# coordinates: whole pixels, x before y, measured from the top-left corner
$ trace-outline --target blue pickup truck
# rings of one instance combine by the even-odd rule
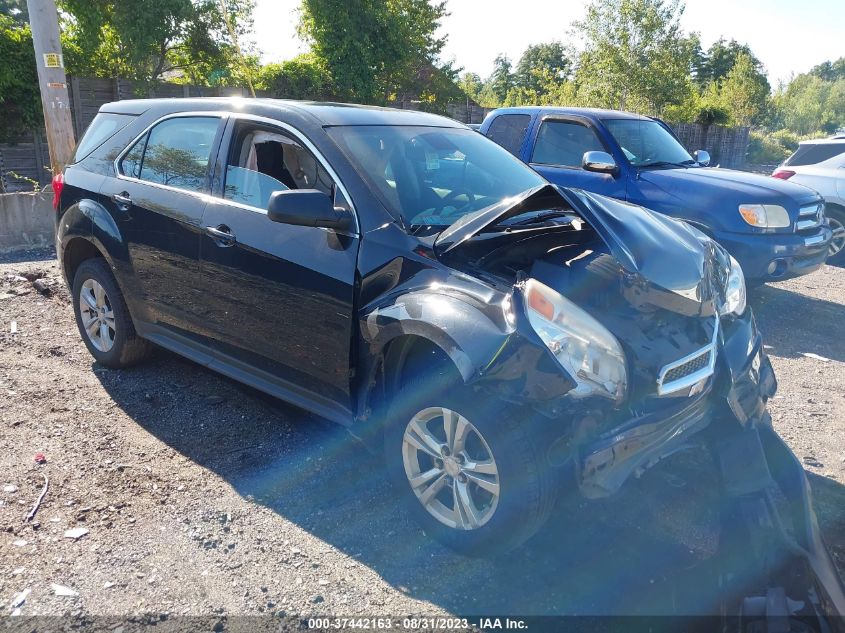
[[[686,221],[716,239],[739,261],[750,286],[813,272],[825,263],[832,235],[825,218],[823,199],[813,190],[791,183],[738,171],[709,167],[710,157],[704,150],[690,155],[664,121],[639,115],[609,110],[549,107],[499,108],[488,115],[478,130],[530,165],[553,184],[579,188],[627,201]]]

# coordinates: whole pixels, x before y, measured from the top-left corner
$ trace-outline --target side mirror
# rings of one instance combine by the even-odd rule
[[[272,221],[292,225],[329,228],[336,230],[345,230],[350,226],[352,218],[349,212],[335,209],[331,198],[324,192],[312,189],[288,190],[272,192],[268,205],[268,218]]]
[[[694,152],[694,158],[696,162],[703,166],[709,166],[711,160],[710,156],[708,152],[704,150],[698,150]]]
[[[601,151],[590,151],[585,153],[582,158],[582,168],[587,171],[615,175],[618,169],[616,161],[609,153]]]

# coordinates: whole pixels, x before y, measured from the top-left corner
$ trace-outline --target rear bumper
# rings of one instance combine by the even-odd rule
[[[812,234],[754,234],[720,233],[715,235],[715,239],[729,251],[739,262],[747,279],[756,282],[762,282],[782,280],[810,273],[820,268],[825,262],[833,232],[826,226],[821,226]]]

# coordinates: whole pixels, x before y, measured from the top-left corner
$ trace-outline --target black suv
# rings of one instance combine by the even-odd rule
[[[423,113],[351,106],[260,100],[127,100],[103,106],[56,187],[58,255],[72,293],[80,334],[97,362],[115,369],[139,362],[153,343],[343,425],[384,454],[389,474],[427,533],[466,553],[511,549],[532,535],[547,518],[559,491],[579,491],[590,498],[612,494],[631,476],[691,442],[708,443],[719,456],[727,491],[735,483],[749,496],[768,486],[767,453],[792,456],[771,429],[764,402],[775,392],[774,376],[746,300],[743,275],[722,247],[683,222],[601,196],[555,187],[493,142],[454,121]],[[780,459],[776,474],[803,479],[803,472]],[[807,512],[804,493],[796,503]]]

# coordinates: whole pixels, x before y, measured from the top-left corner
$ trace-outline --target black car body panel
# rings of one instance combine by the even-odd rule
[[[102,111],[134,116],[134,120],[66,171],[56,229],[57,253],[69,284],[80,261],[93,255],[106,258],[124,294],[138,334],[222,373],[340,423],[367,440],[377,439],[397,369],[413,343],[423,341],[449,358],[464,382],[481,393],[526,408],[525,424],[542,437],[551,463],[575,465],[582,492],[589,497],[615,493],[627,478],[690,443],[705,443],[708,436],[766,430],[765,403],[777,387],[750,309],[720,316],[730,262],[726,253],[703,234],[680,221],[604,197],[545,184],[471,215],[445,229],[414,234],[401,214],[386,207],[326,130],[339,125],[423,126],[466,130],[459,123],[422,113],[357,107],[256,100],[197,99],[132,101],[106,105]],[[335,209],[353,215],[348,230],[274,224],[260,208],[225,200],[224,174],[239,124],[286,135],[313,154],[332,178]],[[582,309],[617,338],[627,358],[628,395],[617,399],[578,395],[579,376],[568,373],[528,321],[527,281],[538,280]],[[115,167],[132,144],[163,119],[193,115],[220,120],[203,183],[191,192],[124,176]],[[661,391],[667,369],[696,354],[712,370],[674,390]],[[810,560],[834,605],[841,607],[842,588],[833,580],[812,524],[808,525]],[[520,225],[519,215],[546,212],[562,216]],[[799,486],[791,488],[800,500],[807,494]]]

